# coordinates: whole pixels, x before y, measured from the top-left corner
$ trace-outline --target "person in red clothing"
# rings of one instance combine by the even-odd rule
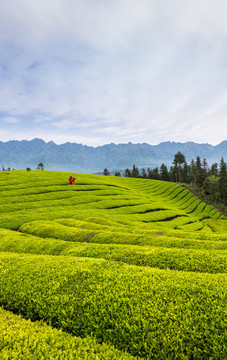
[[[70,185],[75,184],[75,177],[74,179],[71,175],[69,178],[69,183]]]

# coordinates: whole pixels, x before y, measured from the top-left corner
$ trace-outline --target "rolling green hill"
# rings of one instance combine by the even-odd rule
[[[0,329],[8,328],[8,336],[4,330],[0,338],[0,346],[4,351],[4,359],[20,359],[26,353],[27,359],[43,357],[42,350],[37,344],[41,341],[46,344],[48,338],[52,338],[53,348],[52,358],[67,359],[73,358],[84,359],[130,359],[134,358],[157,359],[227,359],[226,313],[227,225],[227,219],[211,206],[206,205],[179,184],[153,180],[76,174],[76,185],[68,185],[69,173],[42,171],[6,171],[0,173],[0,272],[1,276],[0,301],[3,317],[6,310],[13,312],[7,325],[5,320],[0,323]],[[13,336],[15,326],[22,330],[23,337]],[[12,348],[23,355],[18,358],[12,354]],[[35,322],[33,323],[20,319],[20,315]],[[62,331],[67,342],[60,341]],[[29,343],[29,333],[33,334]]]

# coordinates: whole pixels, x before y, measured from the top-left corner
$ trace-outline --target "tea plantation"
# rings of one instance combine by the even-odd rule
[[[146,359],[193,360],[198,359],[227,360],[227,220],[221,213],[197,199],[181,185],[162,181],[44,171],[5,171],[0,174],[0,359]],[[68,185],[69,174],[76,177],[76,185]]]

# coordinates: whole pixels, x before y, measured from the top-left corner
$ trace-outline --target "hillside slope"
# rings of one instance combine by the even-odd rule
[[[0,294],[0,331],[0,346],[5,358],[20,359],[26,354],[26,359],[43,358],[43,347],[48,350],[48,358],[71,359],[75,356],[79,359],[165,359],[200,360],[209,358],[219,360],[227,358],[226,336],[227,246],[227,219],[211,206],[207,206],[178,184],[152,180],[76,174],[76,185],[68,185],[69,173],[45,171],[8,171],[0,173],[0,275],[1,279]],[[34,321],[23,320],[19,315]]]
[[[76,185],[68,185],[68,173],[50,172],[46,171],[20,172],[11,171],[0,173],[0,185],[2,200],[0,207],[1,218],[0,227],[18,229],[25,222],[32,220],[52,220],[61,216],[74,219],[101,218],[103,222],[119,223],[124,221],[127,225],[137,221],[137,225],[150,230],[155,229],[171,229],[212,231],[212,219],[226,220],[224,216],[212,207],[207,205],[199,200],[188,191],[178,184],[154,180],[111,177],[76,174]],[[205,220],[209,220],[209,226]]]

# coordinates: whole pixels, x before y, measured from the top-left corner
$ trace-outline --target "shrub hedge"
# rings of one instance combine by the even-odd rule
[[[96,340],[90,337],[82,338],[73,336],[65,332],[55,329],[40,321],[32,322],[10,312],[0,308],[0,359],[9,360],[76,360],[132,360],[137,358],[122,352],[106,344],[98,344]]]
[[[222,360],[227,357],[227,341],[226,304],[227,276],[223,274],[203,274],[144,268],[101,260],[64,257],[58,257],[27,255],[16,255],[4,253],[0,257],[0,273],[1,277],[0,298],[0,304],[7,309],[21,314],[33,320],[43,320],[55,327],[60,328],[76,336],[95,336],[98,342],[105,342],[113,345],[120,350],[126,351],[133,355],[150,359],[215,359]]]

